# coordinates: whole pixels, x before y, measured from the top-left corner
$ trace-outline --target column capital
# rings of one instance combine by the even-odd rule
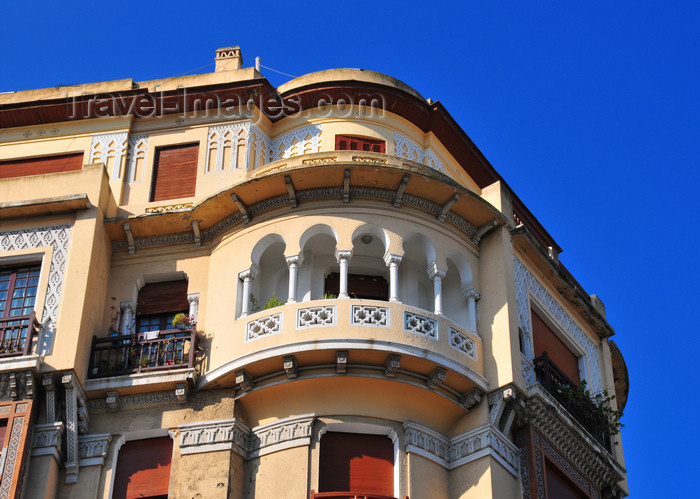
[[[301,254],[297,255],[294,255],[286,257],[285,258],[288,267],[289,267],[296,264],[298,266],[302,265],[303,258]]]
[[[335,255],[338,262],[339,264],[341,260],[348,260],[352,257],[353,251],[354,250],[336,250]]]
[[[258,274],[258,270],[257,266],[253,265],[251,265],[248,269],[241,271],[238,276],[242,280],[244,280],[248,278],[252,280],[255,279]]]
[[[469,300],[470,299],[477,301],[480,299],[481,295],[474,289],[472,285],[469,285],[462,288],[461,291],[464,297]]]
[[[430,279],[435,279],[435,277],[440,277],[438,278],[442,279],[446,276],[446,271],[439,269],[436,262],[431,262],[433,263],[429,264],[426,270],[428,275]]]
[[[399,265],[401,263],[403,256],[394,254],[387,253],[384,257],[384,260],[387,266],[389,266],[393,264]]]
[[[125,302],[120,302],[120,310],[123,312],[128,311],[133,313],[134,311],[134,305],[132,301],[123,301]]]

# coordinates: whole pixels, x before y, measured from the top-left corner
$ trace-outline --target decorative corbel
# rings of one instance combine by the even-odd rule
[[[288,191],[290,207],[295,209],[297,206],[297,200],[294,186],[290,176],[285,174],[284,180]]]
[[[469,412],[474,406],[480,402],[482,393],[478,389],[474,389],[470,391],[465,393],[460,399],[460,404]]]
[[[426,384],[429,388],[434,389],[439,387],[446,379],[446,369],[440,367],[436,367],[431,373],[426,380]]]
[[[193,221],[192,222],[192,228],[194,235],[194,242],[196,247],[202,246],[201,245],[201,236],[199,224],[199,221],[195,220]]]
[[[438,215],[437,220],[440,222],[444,222],[447,214],[451,208],[456,202],[460,197],[460,193],[455,193],[443,204]]]
[[[251,390],[254,385],[252,376],[244,369],[235,373],[235,382],[241,390],[242,392],[246,392]]]
[[[290,379],[296,378],[298,376],[297,365],[297,361],[295,356],[291,355],[283,357],[283,366],[287,376]]]
[[[403,177],[396,191],[395,196],[393,202],[393,206],[399,208],[401,204],[403,198],[403,194],[409,180],[410,176],[407,174],[403,176]]]
[[[338,374],[345,374],[347,370],[348,354],[348,350],[340,350],[336,352],[336,369]]]
[[[396,373],[400,367],[401,356],[396,354],[391,354],[393,355],[389,355],[385,364],[385,375],[388,377],[395,377]]]
[[[344,172],[343,187],[343,193],[342,200],[345,204],[349,202],[350,190],[350,179],[351,173],[350,169],[346,169]]]
[[[480,242],[484,235],[494,228],[498,226],[498,219],[494,219],[484,224],[477,229],[475,233],[472,237],[472,241],[475,245],[479,246]]]
[[[250,216],[246,206],[245,205],[238,197],[235,193],[231,194],[231,198],[234,203],[235,203],[239,210],[239,211],[243,217],[245,223],[248,223],[250,220]]]
[[[135,242],[133,234],[131,230],[130,223],[126,222],[123,227],[127,240],[128,246],[128,250],[129,254],[133,255],[135,252]]]

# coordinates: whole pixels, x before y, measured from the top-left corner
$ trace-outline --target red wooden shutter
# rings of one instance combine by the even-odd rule
[[[532,320],[534,346],[536,358],[546,351],[550,359],[573,381],[578,384],[580,379],[579,376],[578,359],[544,321],[533,310],[531,314]]]
[[[393,444],[387,436],[329,432],[321,438],[319,492],[350,492],[394,496],[393,475],[394,458]]]
[[[381,153],[385,153],[385,141],[351,136],[336,135],[336,150],[351,150],[368,151]]]
[[[188,144],[161,148],[157,149],[155,163],[151,197],[151,201],[158,201],[195,196],[198,159],[198,152],[199,144]]]
[[[143,286],[139,292],[137,304],[137,315],[156,314],[170,312],[177,312],[189,309],[189,304],[187,298],[187,281],[183,280],[171,281],[147,284]]]
[[[119,452],[114,484],[113,499],[125,499],[151,497],[167,497],[169,484],[173,442],[168,436],[155,438],[131,441],[124,444]]]
[[[76,153],[67,155],[44,157],[18,160],[4,161],[0,162],[0,178],[10,178],[69,171],[81,170],[83,165],[83,153]]]
[[[5,447],[4,446],[5,440],[8,422],[8,419],[2,419],[4,420],[0,420],[0,450]]]

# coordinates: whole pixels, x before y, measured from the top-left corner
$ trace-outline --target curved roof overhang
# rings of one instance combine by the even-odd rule
[[[316,153],[278,161],[250,173],[245,181],[225,189],[191,207],[105,220],[107,232],[118,248],[128,247],[133,237],[133,249],[139,246],[139,240],[149,239],[151,246],[155,237],[162,236],[163,244],[196,240],[192,225],[196,220],[200,243],[212,239],[235,226],[243,226],[268,213],[278,215],[312,206],[318,201],[343,203],[364,200],[374,200],[384,203],[387,209],[412,209],[435,217],[436,223],[449,224],[461,231],[476,244],[485,231],[507,222],[503,215],[479,196],[461,186],[445,175],[418,163],[382,154],[351,151],[335,151],[328,153]]]

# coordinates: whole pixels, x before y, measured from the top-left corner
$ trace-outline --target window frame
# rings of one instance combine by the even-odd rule
[[[335,151],[343,150],[347,150],[361,152],[369,152],[386,154],[386,140],[360,136],[335,134]],[[340,147],[343,141],[348,141],[347,148],[343,149]],[[354,149],[351,146],[353,142],[358,144],[358,148]],[[373,150],[378,147],[381,150]],[[364,148],[367,145],[368,149]]]

